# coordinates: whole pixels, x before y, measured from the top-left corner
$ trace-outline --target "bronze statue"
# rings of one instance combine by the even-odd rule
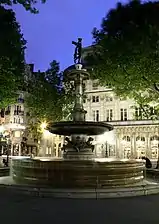
[[[72,44],[76,46],[75,48],[74,57],[74,62],[75,64],[80,63],[81,63],[81,59],[82,49],[82,38],[78,38],[78,41],[77,42],[73,41],[72,40]]]

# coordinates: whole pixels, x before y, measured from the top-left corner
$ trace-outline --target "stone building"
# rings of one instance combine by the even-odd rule
[[[58,156],[60,155],[61,143],[61,138],[60,136],[56,136],[50,133],[49,134],[43,133],[41,140],[39,141],[33,137],[32,133],[28,133],[27,127],[29,114],[27,108],[25,104],[25,96],[26,92],[21,91],[17,94],[19,95],[16,103],[12,105],[9,105],[6,109],[1,109],[0,114],[0,153],[5,154],[9,153],[9,155],[16,156],[31,155],[31,154],[43,156]],[[27,65],[26,68],[26,79],[27,79],[31,78],[31,74],[33,71],[33,65]]]
[[[99,85],[98,80],[86,80],[84,83],[86,98],[84,102],[84,107],[87,112],[86,117],[86,121],[101,121],[110,123],[114,126],[114,130],[101,136],[97,136],[94,140],[96,157],[105,157],[134,158],[138,158],[142,156],[146,156],[152,160],[157,160],[159,155],[159,120],[140,120],[136,119],[138,114],[140,113],[139,109],[134,109],[135,102],[130,99],[122,99],[115,95],[110,86],[103,87]],[[2,152],[5,151],[7,146],[10,147],[9,151],[10,155],[24,155],[33,153],[38,156],[55,157],[61,156],[61,150],[64,140],[63,136],[54,135],[45,131],[39,143],[31,135],[26,137],[27,115],[27,109],[24,104],[25,98],[25,92],[20,92],[17,101],[14,105],[8,106],[5,110],[1,110],[0,119],[0,130],[3,125],[3,131],[5,136],[1,136],[1,140],[0,144]],[[33,65],[31,69],[33,72]],[[37,147],[39,148],[37,152]]]
[[[144,156],[148,157],[152,160],[157,160],[158,156],[159,144],[159,120],[137,120],[136,118],[138,113],[140,112],[139,109],[135,109],[135,102],[130,99],[121,99],[115,95],[110,86],[105,87],[99,86],[98,81],[87,80],[84,84],[85,88],[86,98],[84,102],[84,107],[87,112],[86,117],[86,121],[102,121],[110,123],[114,126],[114,130],[110,133],[106,133],[102,136],[98,136],[95,140],[97,156],[108,157],[131,158],[138,158]]]

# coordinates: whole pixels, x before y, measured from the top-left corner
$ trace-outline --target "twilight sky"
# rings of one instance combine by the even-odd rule
[[[16,12],[17,20],[21,24],[21,29],[27,42],[26,59],[28,63],[35,63],[35,70],[39,70],[43,71],[48,68],[50,62],[55,59],[60,62],[61,70],[73,63],[73,56],[74,48],[72,44],[71,45],[72,40],[76,41],[78,37],[82,37],[84,46],[90,45],[92,42],[92,37],[91,32],[94,27],[99,27],[102,19],[110,8],[114,7],[118,1],[116,0],[51,0],[47,0],[47,4],[38,5],[38,9],[40,10],[40,14],[34,15],[25,11],[22,7],[18,6],[14,7]],[[127,2],[125,0],[121,2]]]

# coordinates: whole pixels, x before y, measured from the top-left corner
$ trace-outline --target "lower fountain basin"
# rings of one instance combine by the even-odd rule
[[[113,126],[109,124],[102,122],[98,122],[80,121],[67,121],[63,122],[56,122],[49,126],[48,129],[50,132],[55,134],[69,136],[75,134],[84,134],[89,136],[94,135],[99,135],[104,133],[104,132],[113,130]]]
[[[97,159],[93,160],[72,160],[56,159],[52,160],[50,159],[13,159],[12,163],[12,167],[13,179],[16,183],[21,184],[25,184],[33,186],[46,186],[54,188],[101,188],[120,187],[124,187],[131,186],[142,181],[143,179],[144,162],[141,160],[113,160],[105,159],[101,160]]]

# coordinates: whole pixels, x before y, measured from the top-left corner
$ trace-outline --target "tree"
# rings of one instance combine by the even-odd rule
[[[38,10],[33,6],[39,2],[38,0],[0,0],[0,5],[7,5],[12,6],[14,4],[19,4],[23,6],[26,10],[31,12],[34,13],[38,13]],[[45,3],[47,1],[45,0],[40,0],[41,3]]]
[[[16,21],[15,14],[12,10],[8,10],[1,6],[0,7],[0,27],[1,31],[0,40],[0,91],[0,108],[6,107],[7,106],[15,101],[17,97],[16,93],[18,89],[22,87],[23,83],[24,73],[24,51],[26,42],[23,37],[21,33],[19,24]]]
[[[39,123],[39,124],[44,121],[48,123],[62,120],[66,115],[66,110],[67,112],[70,107],[71,109],[72,100],[70,91],[66,91],[63,85],[62,80],[62,73],[60,72],[59,63],[54,60],[50,63],[50,67],[44,72],[40,72],[34,73],[31,79],[28,84],[28,93],[25,100],[26,106],[28,108],[29,112],[32,115],[30,116],[38,119]]]
[[[50,67],[44,72],[39,72],[33,73],[31,78],[28,80],[27,84],[25,100],[25,106],[28,110],[27,125],[25,135],[25,137],[29,137],[30,132],[34,140],[35,140],[39,143],[43,133],[42,123],[46,123],[46,125],[50,125],[51,123],[63,120],[70,119],[70,112],[73,108],[74,96],[72,93],[72,87],[67,82],[63,83],[63,74],[60,72],[59,63],[54,60],[50,63]],[[40,144],[37,144],[38,149]]]
[[[154,2],[148,2],[142,3],[137,0],[135,0],[125,4],[118,3],[116,9],[111,9],[102,22],[100,29],[94,28],[93,32],[94,42],[93,53],[85,60],[93,65],[93,70],[92,77],[98,78],[101,82],[106,84],[109,83],[113,86],[114,91],[119,95],[125,95],[138,100],[139,97],[142,97],[142,93],[146,91],[151,97],[151,100],[158,101],[159,91],[159,59],[159,5],[158,1]],[[147,97],[147,101],[149,101],[150,97]]]

